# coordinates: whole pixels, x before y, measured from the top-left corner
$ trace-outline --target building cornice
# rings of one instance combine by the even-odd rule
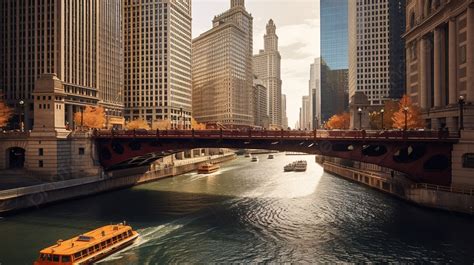
[[[474,0],[470,0],[465,2],[460,2],[459,6],[454,6],[453,1],[448,2],[442,7],[437,10],[432,14],[426,18],[420,23],[404,33],[402,37],[408,42],[418,39],[420,34],[423,36],[432,31],[447,21],[456,17],[474,4]]]

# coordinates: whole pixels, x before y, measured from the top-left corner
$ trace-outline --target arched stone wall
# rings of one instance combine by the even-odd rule
[[[8,153],[11,148],[15,148],[15,147],[24,149],[26,151],[28,146],[28,141],[24,140],[0,140],[0,170],[8,169],[9,165],[8,163],[9,161]],[[26,153],[25,151],[25,165],[26,165],[28,157],[26,155],[27,151]]]

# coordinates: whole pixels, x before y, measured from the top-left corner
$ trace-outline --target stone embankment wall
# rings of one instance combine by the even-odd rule
[[[322,163],[325,171],[339,176],[344,178],[370,187],[416,204],[426,207],[468,214],[474,215],[474,189],[459,188],[453,187],[446,187],[433,185],[414,183],[400,176],[388,174],[381,172],[369,171],[346,166],[333,162],[325,161],[319,157],[317,160],[318,163]]]
[[[199,164],[209,161],[213,163],[220,163],[235,159],[235,153],[227,153],[227,154],[204,157],[194,159],[179,161],[178,165],[163,168],[159,167],[151,170],[147,167],[141,168],[135,168],[111,173],[101,177],[75,179],[58,182],[53,182],[45,184],[10,190],[0,192],[0,214],[28,208],[37,207],[54,202],[92,195],[113,190],[129,187],[148,182],[160,179],[179,175],[196,170]]]

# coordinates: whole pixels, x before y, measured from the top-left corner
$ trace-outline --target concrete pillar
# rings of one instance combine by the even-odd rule
[[[456,104],[458,99],[457,86],[457,54],[456,31],[456,20],[453,18],[449,20],[449,58],[449,104]]]
[[[474,102],[474,51],[474,3],[471,3],[467,10],[467,45],[466,50],[467,72],[467,102]]]
[[[434,60],[433,64],[434,76],[434,107],[442,107],[442,74],[443,76],[442,69],[442,51],[443,53],[442,46],[442,29],[437,27],[434,31]]]
[[[420,106],[423,110],[428,108],[427,96],[428,92],[427,75],[428,74],[427,67],[427,57],[429,54],[427,42],[426,38],[422,37],[420,40],[420,50],[419,55],[420,53],[419,72],[420,75],[419,80],[419,94]]]

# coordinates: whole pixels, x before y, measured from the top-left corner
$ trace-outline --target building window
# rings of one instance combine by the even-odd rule
[[[41,168],[45,167],[44,166],[43,160],[39,160],[38,163],[39,161],[38,166]]]
[[[85,149],[83,148],[79,148],[79,155],[84,155],[85,153]]]
[[[466,168],[474,168],[474,153],[467,153],[462,156],[463,162],[463,167]]]
[[[462,45],[464,46],[461,46],[460,51],[460,62],[461,64],[466,63],[466,45]]]
[[[39,156],[43,156],[44,155],[44,151],[43,148],[39,148],[38,150],[38,154]]]

